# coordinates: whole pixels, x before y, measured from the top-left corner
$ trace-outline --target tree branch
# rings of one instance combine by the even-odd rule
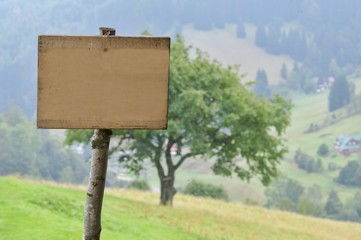
[[[160,179],[164,178],[165,176],[164,170],[160,162],[162,150],[163,143],[162,139],[158,136],[157,137],[158,141],[158,145],[155,151],[155,155],[153,160],[157,169]]]
[[[186,153],[188,154],[183,155],[180,159],[176,164],[174,167],[174,170],[177,170],[183,163],[186,159],[192,156],[194,156],[194,154],[190,153]]]
[[[166,162],[168,167],[168,175],[169,173],[174,171],[174,166],[172,161],[171,150],[172,147],[175,143],[173,139],[174,138],[169,137],[165,153]]]

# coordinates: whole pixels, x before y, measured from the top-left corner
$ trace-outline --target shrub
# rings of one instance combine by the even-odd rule
[[[317,151],[317,153],[319,156],[323,156],[324,157],[328,155],[329,151],[329,150],[328,146],[324,143],[320,145]]]
[[[150,186],[149,185],[146,181],[137,179],[133,181],[129,183],[130,184],[126,187],[132,189],[136,189],[145,191],[150,190]]]
[[[294,159],[295,162],[299,168],[304,170],[308,172],[309,173],[318,172],[322,172],[323,170],[322,162],[319,158],[317,161],[311,156],[305,153],[304,153],[299,149],[298,149],[295,154]]]
[[[341,170],[337,179],[337,183],[338,182],[342,184],[352,186],[361,187],[361,164],[359,161],[353,160],[355,161],[349,161],[345,167],[341,169]]]
[[[185,194],[196,196],[200,196],[207,197],[224,200],[229,200],[228,194],[222,185],[218,185],[218,186],[200,181],[196,180],[193,180],[187,184],[183,191],[184,195]]]

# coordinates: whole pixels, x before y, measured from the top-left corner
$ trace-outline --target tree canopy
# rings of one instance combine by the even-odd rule
[[[190,57],[191,47],[186,45],[187,44],[178,36],[172,44],[171,51],[168,122],[168,129],[156,131],[136,130],[119,130],[113,131],[113,137],[119,144],[111,150],[120,152],[119,161],[132,172],[139,173],[145,160],[150,160],[156,168],[160,179],[162,204],[171,204],[175,192],[174,183],[176,170],[189,158],[197,158],[208,159],[214,162],[212,169],[215,174],[226,176],[236,175],[241,179],[249,180],[253,176],[258,176],[263,184],[268,184],[277,174],[277,163],[286,151],[282,135],[290,122],[290,113],[291,105],[278,95],[268,100],[260,98],[240,84],[240,75],[237,67],[223,67],[219,62],[210,60],[206,54],[196,49],[194,57]],[[67,142],[79,141],[83,142],[90,141],[92,131],[76,130],[67,131]],[[242,160],[238,164],[234,159],[240,156]]]
[[[343,205],[336,191],[332,190],[329,195],[327,201],[325,205],[325,209],[327,214],[332,216],[338,214],[342,209]]]
[[[267,74],[265,70],[264,69],[260,69],[257,71],[255,84],[254,89],[254,93],[261,95],[262,95],[267,98],[271,97],[271,91],[269,87]]]
[[[350,95],[351,95],[348,81],[347,81],[346,77],[342,76],[340,76],[340,77],[336,79],[331,88],[329,95],[329,102],[328,107],[329,105],[329,111],[332,112],[344,106],[349,103],[350,99]]]
[[[21,111],[19,107],[12,105],[7,112],[0,114],[0,144],[1,148],[0,155],[0,175],[17,174],[50,180],[62,182],[83,183],[88,176],[87,165],[80,156],[70,149],[63,146],[60,140],[53,136],[46,130],[36,130],[34,121],[28,119],[25,114]]]

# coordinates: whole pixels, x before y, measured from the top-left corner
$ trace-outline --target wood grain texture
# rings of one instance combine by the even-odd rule
[[[37,124],[39,128],[64,128],[131,129],[163,129],[167,127],[168,94],[170,39],[154,37],[79,36],[39,36],[38,67],[38,101]]]

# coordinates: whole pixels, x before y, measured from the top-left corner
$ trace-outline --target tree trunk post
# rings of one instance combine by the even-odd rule
[[[172,206],[173,204],[173,198],[176,193],[176,189],[174,187],[174,182],[175,180],[174,173],[172,174],[170,174],[162,179],[161,180],[161,205],[168,206]]]
[[[95,129],[92,141],[92,158],[91,163],[90,176],[88,186],[84,218],[84,227],[83,240],[99,240],[101,231],[101,214],[102,206],[105,184],[107,167],[108,159],[108,151],[109,147],[110,139],[112,132],[110,129]],[[104,36],[115,35],[115,29],[109,28],[99,28],[100,34]]]

